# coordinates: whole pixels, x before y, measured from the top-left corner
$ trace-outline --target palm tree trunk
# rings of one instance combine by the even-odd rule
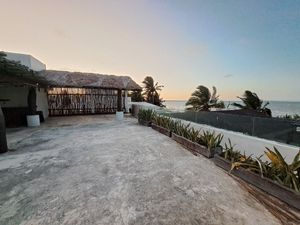
[[[154,94],[152,92],[152,104],[154,104]]]

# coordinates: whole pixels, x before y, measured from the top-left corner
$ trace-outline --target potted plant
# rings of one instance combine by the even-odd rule
[[[32,127],[39,126],[40,124],[40,119],[39,114],[37,114],[36,96],[36,91],[35,87],[31,87],[29,90],[27,101],[28,101],[28,115],[26,116],[27,120],[27,123],[28,127]]]

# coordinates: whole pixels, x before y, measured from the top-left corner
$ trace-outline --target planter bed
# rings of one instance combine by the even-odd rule
[[[189,150],[195,155],[201,154],[202,155],[208,158],[212,158],[214,155],[214,150],[210,151],[204,146],[201,145],[197,143],[191,141],[185,138],[174,133],[173,132],[171,138],[177,142],[182,145]]]
[[[151,121],[140,120],[139,118],[138,123],[141,125],[150,127],[151,125]]]
[[[168,129],[157,125],[153,123],[152,123],[151,127],[155,130],[169,137],[171,137],[171,131]]]
[[[213,160],[216,165],[222,168],[227,171],[230,171],[231,167],[231,162],[216,154],[217,155],[215,155]]]
[[[263,178],[259,175],[253,172],[247,170],[243,168],[239,168],[231,171],[231,175],[232,174],[242,179],[247,182],[264,191],[271,195],[292,206],[299,210],[300,210],[300,193],[297,192],[284,186],[277,183],[276,183],[270,179],[266,178]],[[226,170],[227,171],[229,171],[231,167],[231,162],[221,157],[222,156],[215,155],[214,159],[214,163],[218,166]]]

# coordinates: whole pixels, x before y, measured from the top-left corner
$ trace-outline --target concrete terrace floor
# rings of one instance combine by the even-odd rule
[[[51,118],[39,128],[9,129],[8,134],[9,147],[15,151],[0,155],[0,225],[31,224],[49,225],[94,224],[104,225],[125,224],[148,225],[165,224],[172,225],[179,224],[186,225],[209,224],[280,224],[278,220],[248,193],[241,188],[237,182],[207,159],[194,156],[171,139],[147,127],[138,125],[136,119],[128,117],[121,123],[114,120],[114,115],[101,115],[97,116],[84,116]]]

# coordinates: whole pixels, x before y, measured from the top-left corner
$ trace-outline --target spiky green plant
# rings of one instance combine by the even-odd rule
[[[149,123],[151,122],[153,117],[155,113],[153,110],[149,109],[140,109],[138,113],[138,120],[140,123],[147,122],[145,123]]]
[[[233,150],[232,145],[231,148],[229,143],[229,146],[225,147],[224,158],[232,162],[231,170],[241,167],[261,175],[261,177],[265,177],[275,181],[276,182],[298,192],[300,191],[300,151],[296,154],[292,163],[290,164],[287,163],[279,151],[274,146],[274,151],[273,151],[266,147],[265,155],[269,158],[270,162],[266,161],[262,161],[261,156],[253,159],[251,155],[249,156],[243,155],[238,151]]]
[[[173,130],[173,134],[174,133],[178,135],[186,138],[190,140],[191,136],[190,129],[190,124],[186,124],[186,125],[179,120],[178,120],[174,122]]]
[[[221,147],[221,143],[223,139],[223,135],[221,134],[215,134],[215,132],[205,131],[203,131],[199,138],[198,143],[205,146],[210,150],[211,150],[217,147]]]
[[[225,147],[224,145],[223,151],[221,155],[222,156],[227,160],[232,161],[230,162],[235,162],[239,160],[239,158],[241,155],[240,151],[234,149],[234,145],[232,145],[232,143],[230,139],[228,137],[228,145],[225,141]]]
[[[169,130],[172,130],[174,125],[174,121],[169,117],[168,117],[161,115],[157,114],[153,114],[152,121],[153,123],[157,125],[165,128]]]
[[[196,128],[191,127],[191,128],[187,130],[189,131],[187,135],[188,136],[187,139],[191,140],[193,142],[198,142],[200,135],[200,130],[194,129]]]
[[[292,163],[290,164],[287,163],[275,146],[273,151],[266,147],[267,151],[265,151],[266,156],[271,160],[271,165],[270,163],[271,168],[268,174],[269,178],[273,179],[280,183],[281,184],[293,189],[299,192],[300,190],[300,149],[299,151],[295,156]]]

